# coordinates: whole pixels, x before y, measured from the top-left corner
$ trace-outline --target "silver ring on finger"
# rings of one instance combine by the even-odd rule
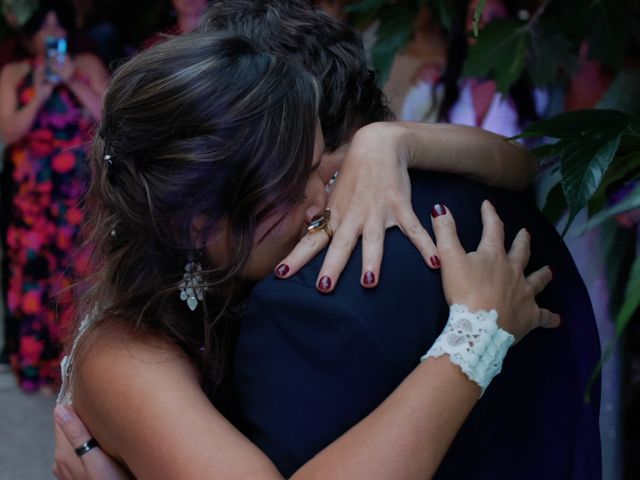
[[[76,455],[80,458],[94,448],[99,446],[98,442],[93,438],[91,438],[85,442],[74,450]]]

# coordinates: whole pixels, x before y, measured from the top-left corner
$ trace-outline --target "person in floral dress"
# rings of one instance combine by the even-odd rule
[[[23,390],[33,391],[56,382],[59,377],[59,357],[66,324],[72,313],[69,309],[73,274],[82,264],[81,256],[73,247],[84,218],[79,203],[87,185],[86,152],[92,125],[100,116],[102,94],[106,85],[106,72],[98,58],[91,54],[65,55],[52,62],[45,60],[47,37],[67,38],[73,26],[73,10],[65,1],[43,1],[24,28],[33,56],[26,60],[7,64],[0,73],[0,134],[8,146],[6,159],[12,166],[12,201],[9,216],[6,242],[9,280],[6,294],[8,314],[7,327],[11,333],[9,348],[12,366]]]

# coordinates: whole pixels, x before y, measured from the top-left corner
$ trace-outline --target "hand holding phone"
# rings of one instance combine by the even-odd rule
[[[45,53],[46,57],[45,62],[45,77],[47,81],[55,85],[59,84],[64,80],[68,80],[67,78],[63,78],[62,72],[66,63],[68,62],[67,48],[68,46],[66,37],[52,37],[50,36],[45,38]]]

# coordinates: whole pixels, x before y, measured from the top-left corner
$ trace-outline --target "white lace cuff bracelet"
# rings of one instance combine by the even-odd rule
[[[496,310],[471,312],[467,306],[454,304],[450,308],[450,313],[448,321],[443,331],[426,354],[420,359],[423,361],[430,357],[437,357],[447,354],[452,362],[459,367],[468,378],[480,386],[482,395],[493,378],[500,373],[503,361],[509,347],[514,343],[515,337],[497,326],[497,316]]]

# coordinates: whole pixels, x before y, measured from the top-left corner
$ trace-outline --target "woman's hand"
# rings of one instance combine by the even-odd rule
[[[552,273],[549,267],[544,267],[525,277],[524,270],[529,261],[530,251],[530,236],[524,228],[517,234],[508,253],[504,249],[504,230],[503,225],[491,203],[485,200],[481,209],[483,224],[483,235],[476,251],[466,253],[460,243],[456,232],[455,221],[450,211],[444,205],[435,205],[432,211],[432,221],[442,265],[441,268],[445,298],[449,304],[463,304],[473,311],[495,309],[498,313],[498,325],[513,335],[517,342],[536,327],[553,328],[560,325],[560,317],[546,309],[538,307],[534,297],[541,292],[552,279]]]
[[[85,426],[77,415],[70,407],[58,406],[54,409],[55,429],[55,452],[52,470],[55,477],[60,480],[126,480],[130,478],[121,467],[98,447],[93,448],[79,458],[75,453],[74,449],[92,437]]]
[[[46,79],[45,72],[45,65],[41,65],[36,67],[34,71],[34,81],[35,97],[37,102],[41,105],[45,103],[51,95],[55,86],[50,82]]]
[[[397,225],[420,251],[428,266],[438,269],[439,261],[435,244],[414,213],[411,203],[411,186],[408,172],[409,155],[401,136],[403,128],[390,124],[376,124],[376,129],[361,129],[354,137],[344,157],[339,175],[331,190],[327,206],[331,211],[330,227],[335,232],[317,279],[327,277],[331,280],[329,288],[320,288],[324,292],[332,291],[360,236],[363,249],[361,283],[363,287],[374,287],[378,284],[380,267],[382,261],[385,230]],[[329,240],[326,234],[308,234],[280,264],[289,265],[289,271],[280,278],[287,278],[295,273],[328,244]]]
[[[76,69],[74,60],[70,56],[66,56],[65,60],[62,62],[52,62],[51,66],[52,70],[59,75],[62,83],[68,84],[74,77]]]
[[[418,249],[429,267],[438,269],[440,261],[434,243],[415,215],[411,203],[411,194],[408,168],[459,174],[483,183],[511,189],[521,189],[531,184],[537,170],[537,161],[524,148],[498,135],[476,128],[443,124],[431,125],[402,122],[380,122],[368,125],[360,129],[342,155],[336,155],[330,160],[323,158],[321,169],[329,170],[325,181],[339,168],[340,173],[329,198],[328,207],[331,211],[330,227],[335,233],[319,275],[319,289],[327,293],[334,288],[359,237],[363,237],[363,251],[361,283],[365,287],[375,287],[379,280],[380,265],[382,261],[385,229],[397,225]],[[288,269],[277,268],[276,274],[282,278],[290,277],[326,246],[329,240],[326,235],[305,235],[292,252],[279,265],[286,264]],[[285,275],[277,274],[286,271]]]

